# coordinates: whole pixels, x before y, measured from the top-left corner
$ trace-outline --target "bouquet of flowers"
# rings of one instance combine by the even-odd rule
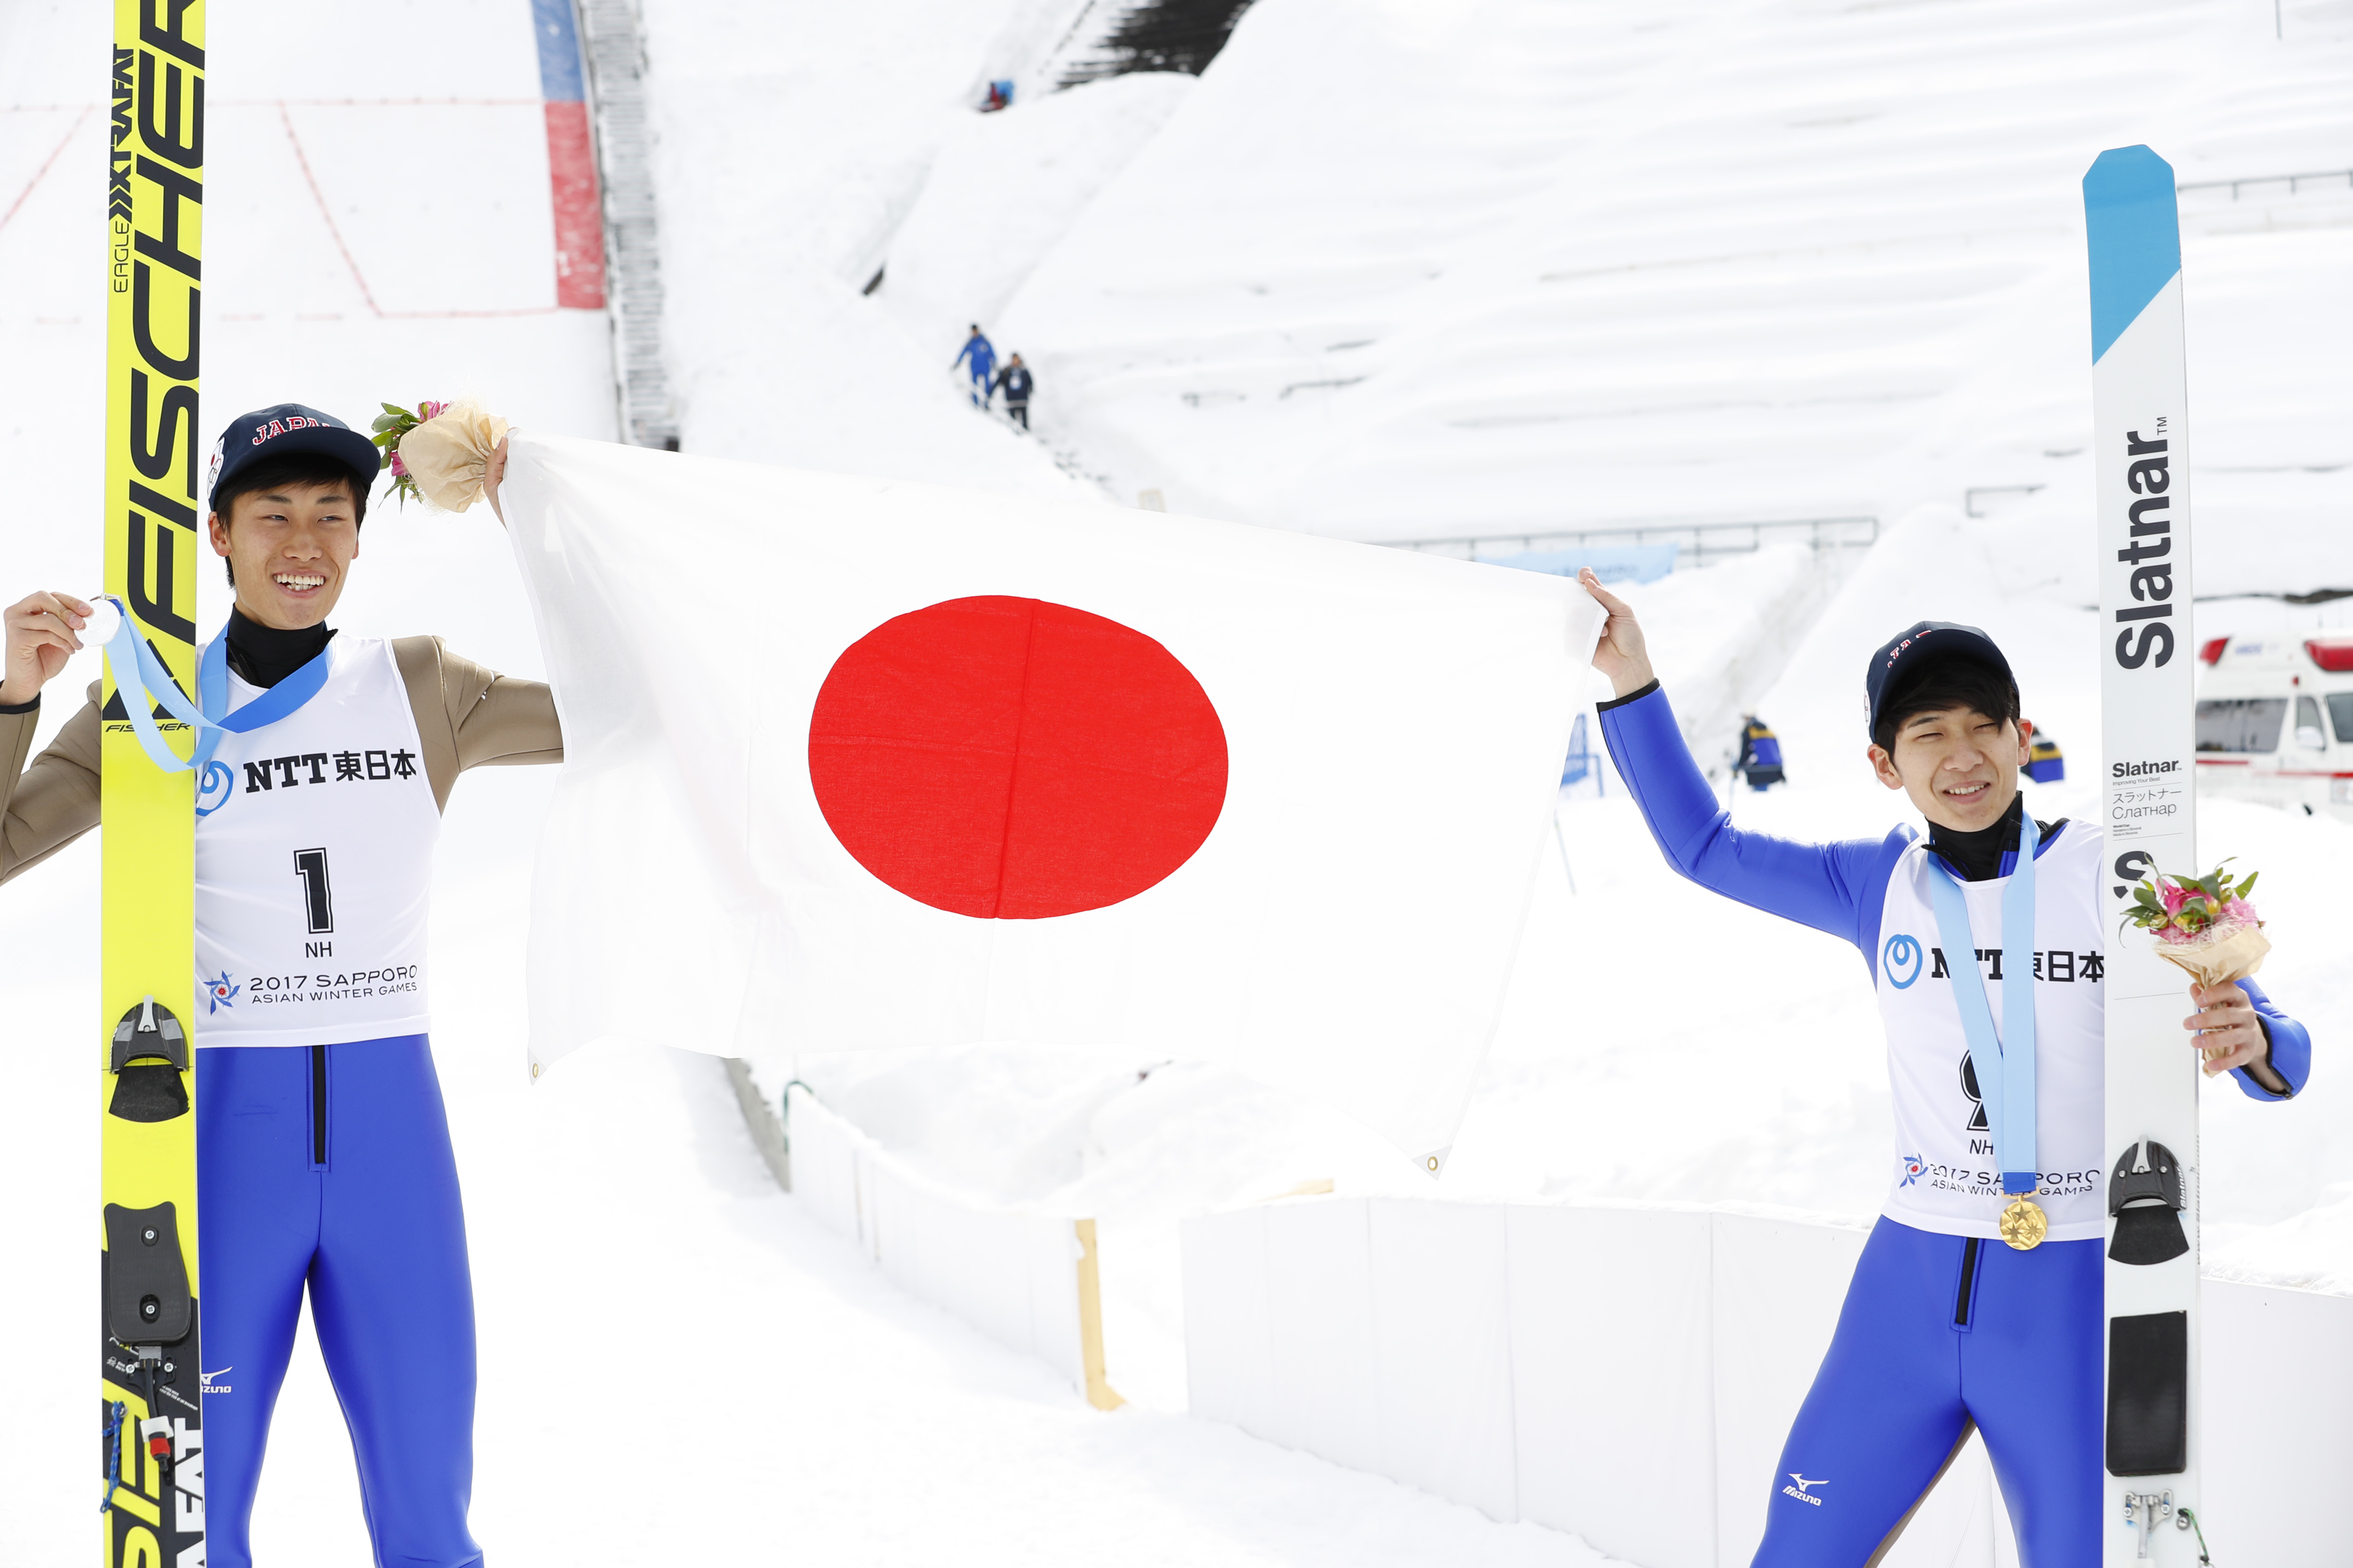
[[[487,413],[474,401],[440,402],[427,400],[411,410],[385,403],[372,426],[374,443],[385,451],[381,466],[395,475],[393,488],[403,502],[413,497],[438,510],[463,511],[482,496],[488,458],[510,430],[506,420]]]
[[[2243,979],[2258,971],[2271,945],[2261,931],[2263,923],[2246,899],[2260,873],[2237,879],[2225,870],[2227,859],[2204,878],[2182,879],[2155,874],[2137,888],[2126,920],[2157,935],[2158,953],[2187,972],[2204,986]]]
[[[392,488],[404,508],[408,499],[421,499],[415,479],[407,468],[398,448],[402,438],[423,424],[441,415],[448,405],[445,403],[427,400],[419,404],[413,410],[382,403],[383,413],[372,422],[372,441],[384,451],[379,470],[389,469],[395,477]]]

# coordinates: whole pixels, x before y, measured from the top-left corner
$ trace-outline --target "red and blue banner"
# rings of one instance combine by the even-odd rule
[[[582,58],[571,0],[531,0],[544,101],[554,225],[558,306],[599,310],[606,307],[605,258],[595,148],[586,96]]]

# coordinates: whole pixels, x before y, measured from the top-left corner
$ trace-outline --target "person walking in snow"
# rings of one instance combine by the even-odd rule
[[[2104,836],[2095,825],[2027,817],[2018,782],[2032,740],[2005,656],[1976,628],[1921,622],[1874,653],[1866,672],[1870,767],[1885,788],[1903,791],[1929,824],[1925,843],[1905,825],[1878,837],[1806,845],[1736,829],[1691,757],[1651,663],[1635,614],[1587,571],[1581,582],[1609,615],[1592,661],[1614,686],[1599,714],[1610,754],[1674,870],[1733,899],[1855,942],[1870,970],[1885,1022],[1896,1133],[1885,1204],[1855,1268],[1834,1336],[1781,1452],[1757,1568],[1858,1568],[1877,1561],[1974,1428],[1984,1436],[2028,1568],[2078,1568],[2101,1562],[2105,1210],[2104,974],[2108,898]],[[2035,1100],[2031,1203],[1996,1171],[1994,1066],[1981,1079],[1947,957],[1974,948],[1983,986],[2031,986]],[[2309,1036],[2250,981],[2189,988],[2195,1013],[2184,1023],[2210,1076],[2228,1069],[2253,1100],[2284,1101],[2302,1090],[2311,1065]],[[2014,958],[2005,982],[1997,932],[2012,892],[2031,896],[2035,953],[2031,973]],[[1968,925],[1956,938],[1941,934],[1956,901]],[[2004,1204],[2020,1216],[2005,1232]]]
[[[351,1436],[376,1561],[427,1568],[477,1568],[482,1557],[469,1531],[476,1375],[473,1299],[458,1174],[428,1034],[427,910],[440,816],[459,773],[480,765],[561,762],[565,742],[549,688],[501,676],[423,637],[385,640],[342,637],[327,623],[353,567],[379,453],[368,438],[317,410],[289,403],[234,419],[215,456],[207,529],[237,595],[226,628],[203,653],[201,690],[219,680],[228,722],[196,791],[195,940],[200,981],[196,1118],[205,1365],[206,1513],[211,1568],[250,1568],[250,1520],[270,1421],[305,1297]],[[92,607],[71,595],[41,591],[8,607],[0,674],[0,882],[17,876],[99,824],[101,684],[27,766],[43,688],[76,649]]]
[[[1751,713],[1744,717],[1736,767],[1755,792],[1764,792],[1772,784],[1783,782],[1784,776],[1779,742],[1768,726]]]
[[[991,391],[1001,390],[1005,393],[1008,416],[1019,423],[1026,431],[1029,427],[1028,408],[1033,384],[1031,374],[1024,365],[1021,354],[1016,353],[1010,355],[1008,364],[996,376]]]
[[[995,366],[995,350],[977,324],[973,323],[969,336],[952,366],[968,364],[972,385],[971,396],[975,407],[987,407],[992,394],[991,378]]]

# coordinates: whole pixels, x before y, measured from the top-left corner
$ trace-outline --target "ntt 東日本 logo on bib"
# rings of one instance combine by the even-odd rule
[[[1882,968],[1896,989],[1909,988],[1919,978],[1924,957],[1922,944],[1915,938],[1904,932],[1889,936],[1883,949]]]

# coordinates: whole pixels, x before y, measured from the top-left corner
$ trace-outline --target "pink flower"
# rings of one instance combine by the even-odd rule
[[[427,419],[439,417],[449,405],[444,402],[428,401],[424,404]]]
[[[396,448],[391,455],[390,468],[396,478],[405,479],[410,477],[399,452]]]
[[[2178,914],[2192,895],[2191,891],[2181,884],[2167,879],[2159,883],[2160,899],[2168,914]]]

